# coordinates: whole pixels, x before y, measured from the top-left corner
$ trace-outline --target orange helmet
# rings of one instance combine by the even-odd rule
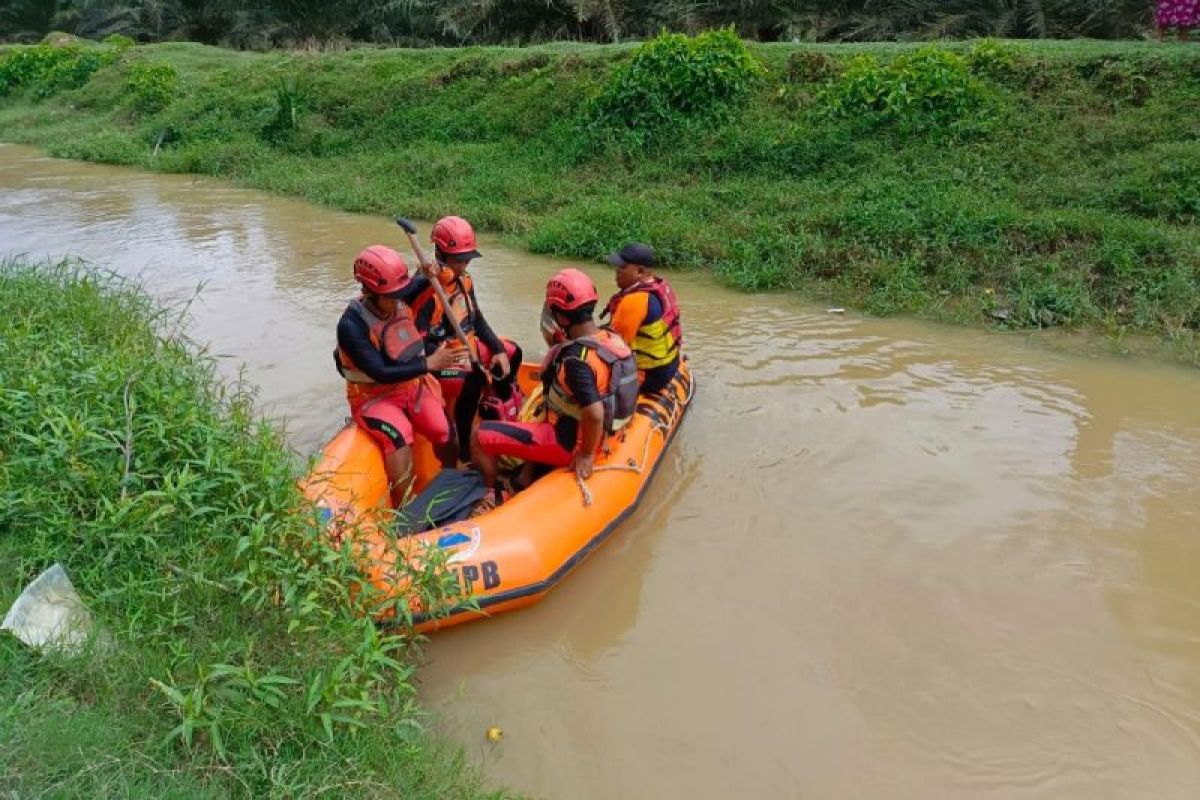
[[[431,239],[440,254],[454,256],[459,260],[469,260],[480,256],[477,247],[475,234],[469,222],[461,217],[455,216],[449,216],[439,219],[432,228]]]
[[[392,248],[382,245],[373,245],[361,251],[355,259],[353,267],[354,278],[367,290],[378,295],[392,295],[405,288],[411,280],[407,265],[402,256]]]
[[[594,282],[583,272],[574,268],[567,268],[555,274],[547,284],[545,302],[550,308],[562,311],[572,311],[590,303],[598,302],[598,293]]]

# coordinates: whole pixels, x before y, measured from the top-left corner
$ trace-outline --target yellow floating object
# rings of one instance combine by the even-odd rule
[[[489,727],[486,732],[486,736],[489,742],[496,743],[502,739],[503,735],[503,731],[498,727]]]

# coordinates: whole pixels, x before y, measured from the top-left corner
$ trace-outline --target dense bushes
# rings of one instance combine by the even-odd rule
[[[0,419],[0,606],[7,607],[29,580],[56,561],[64,564],[109,642],[77,657],[40,657],[7,635],[0,642],[0,786],[22,796],[206,795],[297,796],[324,786],[333,794],[359,794],[366,776],[383,791],[445,796],[422,783],[437,769],[416,724],[409,644],[402,631],[379,631],[371,619],[378,599],[360,577],[354,548],[330,546],[294,484],[298,469],[277,431],[254,418],[251,397],[240,387],[223,387],[214,379],[212,359],[197,354],[175,331],[177,321],[134,288],[98,273],[69,266],[35,266],[0,262]],[[432,571],[413,575],[428,598],[451,597],[452,584]]]
[[[14,48],[0,54],[0,97],[26,91],[39,98],[46,98],[60,91],[79,88],[87,83],[98,69],[114,60],[120,52],[117,48],[73,45],[61,47],[42,45],[36,47]]]
[[[590,259],[632,238],[653,241],[669,266],[709,267],[733,285],[752,289],[799,288],[880,312],[913,311],[1007,326],[1098,323],[1116,330],[1149,330],[1187,339],[1200,323],[1200,237],[1194,225],[1200,201],[1194,122],[1200,114],[1200,49],[1146,44],[980,42],[953,46],[743,46],[722,31],[694,41],[668,35],[642,46],[386,51],[258,56],[187,45],[144,46],[122,60],[172,64],[179,72],[178,90],[161,112],[130,115],[124,65],[100,69],[85,87],[40,104],[20,97],[0,104],[4,135],[47,144],[55,154],[214,174],[358,211],[435,216],[454,211],[545,252]]]
[[[172,65],[163,63],[135,62],[129,65],[125,79],[125,86],[128,91],[135,109],[142,114],[153,114],[165,108],[178,90],[179,77],[178,72]]]
[[[873,55],[865,55],[854,58],[844,72],[829,85],[821,98],[829,113],[840,116],[870,119],[881,123],[894,122],[904,134],[938,130],[957,132],[978,128],[986,117],[988,106],[995,101],[984,84],[972,75],[966,59],[955,53],[932,47],[926,47],[911,53],[902,54],[884,65]]]
[[[588,126],[594,132],[611,132],[640,144],[666,130],[685,128],[698,122],[708,124],[726,120],[733,107],[745,99],[764,72],[763,68],[731,29],[705,32],[693,38],[677,34],[664,33],[637,48],[629,63],[617,68],[588,112]]]

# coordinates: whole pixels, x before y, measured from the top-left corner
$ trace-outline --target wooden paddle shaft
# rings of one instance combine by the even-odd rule
[[[449,321],[456,336],[466,350],[470,361],[475,367],[481,367],[477,356],[459,322],[452,311],[448,297],[437,275],[432,273],[431,266],[426,259],[414,230],[411,230],[398,219],[397,223],[404,231],[417,258],[423,270],[429,274],[431,283],[442,307],[443,315]]]

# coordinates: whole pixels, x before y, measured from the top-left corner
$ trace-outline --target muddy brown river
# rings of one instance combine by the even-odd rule
[[[829,313],[789,296],[749,296],[722,289],[701,274],[670,275],[682,299],[689,354],[700,386],[696,403],[640,510],[539,607],[436,635],[420,679],[432,726],[462,744],[493,781],[539,797],[577,798],[1197,798],[1200,789],[1200,371],[1134,359],[1066,354],[1028,337]],[[285,419],[292,444],[308,455],[338,428],[346,412],[330,353],[336,319],[353,289],[349,264],[361,245],[404,241],[388,219],[349,215],[196,177],[155,175],[48,159],[27,148],[0,145],[0,253],[78,254],[142,279],[153,293],[178,304],[192,298],[190,332],[220,358],[224,373],[257,383],[265,411]],[[476,275],[480,300],[496,330],[535,344],[540,290],[558,263],[483,238]],[[502,726],[503,742],[487,744],[484,729]],[[602,289],[612,277],[592,266]]]

